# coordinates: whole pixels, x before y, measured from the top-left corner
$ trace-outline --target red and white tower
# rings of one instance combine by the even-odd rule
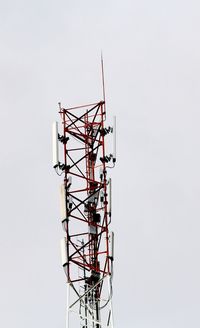
[[[110,228],[112,214],[111,203],[111,179],[109,175],[110,168],[114,167],[116,159],[115,140],[116,126],[115,119],[112,127],[106,125],[105,91],[103,92],[104,100],[96,103],[69,108],[63,108],[59,102],[59,112],[62,124],[62,132],[58,132],[58,122],[53,122],[53,165],[57,173],[64,178],[60,191],[61,222],[66,236],[61,241],[61,249],[62,263],[67,279],[67,310],[66,327],[102,328],[107,327],[113,328],[112,295],[112,286],[114,251],[114,235]],[[113,133],[113,148],[112,153],[107,153],[106,140]],[[59,158],[59,149],[61,145],[63,149],[62,161]],[[103,91],[104,89],[104,78],[103,80]]]

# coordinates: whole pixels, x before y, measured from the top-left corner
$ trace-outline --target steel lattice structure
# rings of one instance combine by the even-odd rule
[[[54,167],[58,174],[64,176],[60,197],[62,225],[66,235],[61,241],[62,264],[66,273],[68,294],[67,299],[67,327],[76,327],[80,326],[86,328],[101,328],[108,327],[113,328],[112,297],[113,253],[113,233],[109,231],[111,220],[111,180],[108,176],[108,167],[114,167],[116,158],[115,153],[107,155],[105,144],[107,136],[113,132],[113,127],[105,127],[106,111],[105,100],[97,103],[71,108],[63,108],[59,103],[59,112],[62,124],[62,134],[58,133],[58,123],[54,122],[53,129],[54,158],[53,163]],[[58,160],[58,144],[63,147],[63,163]]]

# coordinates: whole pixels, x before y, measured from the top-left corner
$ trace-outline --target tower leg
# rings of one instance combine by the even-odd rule
[[[110,328],[114,328],[113,312],[112,300],[112,296],[110,302],[109,318],[108,327]],[[111,288],[112,280],[111,282],[112,278],[113,277],[108,277],[108,286],[109,294],[113,293],[112,292]]]
[[[70,283],[67,283],[67,299],[66,314],[66,328],[69,328],[69,306],[70,292]]]

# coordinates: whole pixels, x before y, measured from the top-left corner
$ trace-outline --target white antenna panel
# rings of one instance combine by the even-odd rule
[[[60,187],[60,209],[61,221],[62,221],[66,220],[67,216],[66,200],[66,191],[65,186],[63,183]]]
[[[110,241],[110,256],[112,259],[113,261],[114,259],[114,232],[110,232],[110,239],[109,237]]]
[[[109,179],[109,211],[108,211],[111,218],[112,208],[112,181],[110,177]]]
[[[59,165],[59,161],[58,146],[58,122],[54,121],[56,122],[53,122],[52,127],[52,139],[53,155],[53,167],[55,168]]]
[[[68,262],[67,250],[66,241],[66,237],[63,237],[60,242],[61,254],[62,265],[65,266]]]

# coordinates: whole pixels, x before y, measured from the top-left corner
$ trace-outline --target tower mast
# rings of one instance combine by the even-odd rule
[[[60,192],[61,220],[65,235],[61,242],[61,249],[62,263],[67,279],[67,311],[66,328],[80,327],[85,328],[113,328],[112,297],[112,290],[114,235],[110,230],[111,218],[111,180],[108,176],[108,167],[114,167],[116,159],[114,154],[106,154],[106,138],[111,133],[115,134],[113,127],[105,126],[106,113],[103,62],[101,57],[102,70],[103,100],[95,103],[68,108],[63,108],[59,102],[59,110],[62,126],[62,134],[58,134],[58,122],[53,123],[53,165],[56,172],[64,177]],[[61,163],[59,159],[59,143],[63,147],[63,158]]]

